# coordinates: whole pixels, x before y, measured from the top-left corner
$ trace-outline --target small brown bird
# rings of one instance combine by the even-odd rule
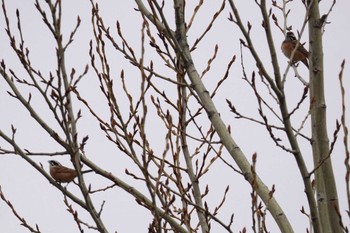
[[[63,183],[68,183],[74,180],[75,177],[77,177],[77,171],[73,169],[66,167],[62,165],[58,162],[54,160],[49,160],[48,162],[50,166],[49,172],[53,179],[54,179],[58,182]],[[82,173],[86,173],[94,171],[92,170],[88,170],[86,171],[82,171]]]
[[[282,43],[281,47],[282,51],[286,57],[290,59],[293,52],[297,44],[297,40],[293,32],[287,32],[285,40]],[[309,56],[309,52],[305,49],[301,43],[299,41],[298,47],[294,54],[292,61],[294,63],[301,61],[302,62],[309,68],[308,60],[307,60]]]

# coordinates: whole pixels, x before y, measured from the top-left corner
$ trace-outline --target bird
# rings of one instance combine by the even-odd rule
[[[293,52],[297,45],[297,41],[298,42],[293,32],[287,32],[285,40],[282,42],[281,47],[282,51],[286,57],[290,59]],[[300,61],[309,69],[308,59],[309,57],[309,53],[303,46],[300,42],[299,42],[298,46],[294,54],[292,59],[292,63],[295,63]]]
[[[49,169],[50,174],[52,178],[56,181],[60,183],[68,183],[74,180],[75,176],[76,178],[78,174],[76,170],[66,167],[62,165],[57,161],[53,160],[49,160],[48,162],[50,166]],[[94,171],[92,170],[87,170],[85,171],[80,172],[82,173],[86,173]]]

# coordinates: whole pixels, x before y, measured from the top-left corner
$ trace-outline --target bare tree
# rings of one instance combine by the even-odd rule
[[[327,133],[326,107],[324,91],[324,74],[322,33],[327,29],[327,19],[336,3],[331,4],[323,16],[320,16],[319,1],[310,0],[298,2],[299,9],[303,9],[305,16],[301,28],[293,28],[287,20],[292,12],[289,6],[290,0],[267,2],[263,0],[252,3],[260,13],[262,25],[255,25],[242,19],[241,15],[250,13],[242,11],[234,0],[212,3],[216,8],[205,25],[197,20],[205,1],[198,1],[197,6],[182,0],[170,2],[134,0],[140,20],[140,47],[133,45],[127,35],[127,26],[118,22],[112,26],[107,23],[97,1],[90,0],[92,35],[89,44],[89,64],[80,64],[76,68],[69,63],[69,50],[78,45],[76,39],[83,20],[78,16],[73,29],[68,34],[64,32],[65,3],[59,0],[35,0],[36,9],[55,44],[55,67],[47,74],[30,59],[31,49],[26,41],[20,11],[16,10],[16,19],[12,18],[4,0],[2,0],[2,10],[8,42],[21,65],[18,69],[12,69],[3,53],[0,74],[9,89],[8,94],[19,102],[47,135],[61,149],[35,152],[17,142],[17,125],[12,125],[12,135],[0,128],[0,137],[6,142],[0,145],[0,155],[18,155],[44,177],[64,195],[64,203],[81,233],[90,228],[99,232],[116,231],[109,228],[103,216],[106,202],[93,201],[96,195],[107,195],[107,191],[119,187],[150,213],[152,220],[148,227],[148,232],[209,232],[213,229],[234,233],[234,215],[223,217],[220,211],[229,205],[230,181],[224,190],[216,191],[203,180],[223,167],[249,184],[251,188],[251,225],[252,232],[270,232],[266,216],[271,216],[281,232],[290,233],[296,230],[275,196],[275,185],[269,188],[262,178],[257,168],[259,154],[247,155],[235,138],[239,136],[219,112],[217,99],[230,77],[233,64],[239,64],[244,80],[256,100],[258,115],[252,117],[244,113],[229,96],[225,96],[226,104],[223,111],[228,111],[239,121],[247,120],[258,127],[264,127],[271,140],[282,153],[293,156],[303,184],[308,205],[300,211],[311,221],[307,232],[322,233],[348,232],[340,214],[346,210],[339,203],[332,163],[332,155],[339,132],[343,129],[344,133],[347,197],[349,205],[349,165],[348,136],[345,114],[345,91],[343,79],[344,62],[339,75],[343,108],[341,122],[337,123],[331,141]],[[219,56],[220,38],[204,68],[199,68],[196,64],[200,57],[195,54],[216,27],[224,31],[239,29],[240,50],[230,56],[224,64],[220,63],[220,74],[211,72]],[[284,36],[290,30],[298,31],[296,44],[302,44],[306,28],[309,33],[309,82],[298,73],[299,67],[293,62],[294,50],[285,71],[281,69],[281,60],[276,57],[281,43],[275,39],[277,33]],[[125,166],[125,172],[121,174],[99,164],[99,157],[91,157],[95,133],[86,133],[78,124],[88,117],[89,124],[98,125],[105,139],[114,149],[114,157],[130,160],[132,166]],[[80,191],[71,191],[72,186],[63,184],[52,178],[44,167],[34,159],[38,157],[69,156],[77,176],[74,182]],[[41,232],[39,225],[33,226],[22,216],[0,188],[0,197],[28,231]],[[287,78],[294,74],[300,81],[299,86],[300,96],[286,94]],[[102,186],[86,180],[84,173],[88,168],[108,184]],[[302,142],[312,147],[313,167],[308,166]],[[88,90],[84,89],[84,79],[95,77],[99,84]],[[259,44],[253,35],[256,27],[264,31],[264,42]],[[216,23],[221,17],[231,24],[232,28],[221,28]],[[208,204],[208,196],[212,193],[220,197],[216,205]],[[196,24],[203,28],[203,32],[198,35],[191,34]],[[269,58],[262,58],[259,46],[268,49]],[[80,217],[82,212],[89,213],[91,221]],[[94,104],[91,99],[100,94],[99,105]],[[251,141],[260,140],[251,132]],[[306,128],[309,123],[312,130],[310,136]],[[118,67],[118,62],[125,64],[125,68]],[[210,83],[205,83],[208,75],[211,79]],[[248,225],[239,232],[247,232]],[[48,113],[42,113],[42,105]],[[129,182],[131,177],[136,183]]]

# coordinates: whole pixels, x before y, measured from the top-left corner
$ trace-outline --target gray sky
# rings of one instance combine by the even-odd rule
[[[215,44],[219,45],[218,59],[204,79],[209,90],[213,90],[215,83],[223,76],[229,59],[236,53],[237,58],[231,70],[229,79],[214,100],[224,120],[231,125],[233,137],[247,156],[258,153],[258,171],[261,177],[268,186],[276,185],[275,196],[288,216],[296,232],[304,232],[308,224],[307,219],[299,211],[302,206],[307,206],[303,185],[294,160],[291,155],[275,147],[264,128],[243,120],[235,120],[227,107],[225,99],[231,100],[241,112],[251,116],[257,116],[257,105],[252,91],[242,79],[240,62],[239,39],[243,37],[237,27],[227,20],[230,10],[228,5],[207,37],[193,53],[195,63],[201,74],[213,52]],[[64,196],[43,177],[18,156],[0,156],[0,184],[5,195],[13,204],[21,215],[32,225],[38,224],[42,232],[68,232],[76,229],[75,224],[62,202]],[[329,17],[323,39],[324,47],[325,81],[330,141],[332,137],[336,119],[340,119],[341,110],[338,76],[342,59],[350,63],[350,48],[349,13],[350,5],[349,1],[338,1]],[[224,189],[229,184],[230,190],[226,204],[219,216],[228,223],[230,214],[235,213],[233,228],[235,232],[246,226],[251,233],[250,196],[251,188],[244,180],[221,163],[219,161],[203,180],[203,187],[208,183],[211,191],[206,199],[212,208],[219,203]],[[46,75],[55,69],[55,49],[52,38],[35,9],[33,1],[6,0],[6,4],[13,31],[17,36],[15,16],[15,9],[20,10],[26,46],[30,48],[33,65],[39,68]],[[25,148],[35,152],[48,151],[56,151],[59,147],[31,118],[21,105],[7,94],[10,87],[0,78],[0,129],[11,134],[11,123],[17,128],[16,141]],[[94,197],[97,203],[107,202],[103,214],[103,218],[110,232],[145,232],[151,219],[147,211],[138,205],[133,198],[119,188],[115,188]],[[75,110],[81,107],[83,111],[83,117],[78,126],[81,137],[89,135],[89,139],[86,149],[87,156],[99,165],[124,178],[134,186],[142,188],[142,184],[124,175],[125,168],[136,170],[135,166],[107,141],[98,126],[84,108],[78,104]],[[78,0],[64,3],[64,18],[63,25],[65,40],[73,28],[79,14],[82,24],[68,53],[67,62],[69,67],[74,67],[78,73],[82,72],[86,64],[90,64],[88,54],[89,42],[92,38],[90,5],[88,1]],[[136,4],[132,1],[123,1],[122,5],[111,1],[99,1],[100,8],[106,24],[110,26],[113,35],[116,34],[115,26],[116,20],[120,22],[124,35],[136,49],[140,48],[141,19],[139,13],[134,10]],[[253,1],[241,1],[237,3],[244,21],[249,20],[253,26],[252,33],[257,50],[267,58],[263,61],[269,67],[269,58],[259,13]],[[340,134],[333,156],[339,196],[345,223],[350,225],[344,211],[346,205],[344,181],[345,171],[343,163],[344,153],[342,146],[342,134]],[[107,116],[106,106],[99,91],[97,79],[90,68],[89,75],[81,82],[80,91],[101,114]],[[6,34],[3,13],[0,15],[0,59],[4,59],[8,68],[18,71],[17,75],[24,75],[14,54],[10,47]],[[118,54],[111,49],[111,58],[112,70],[117,78],[123,68],[131,91],[137,91],[140,87],[131,85],[139,74]],[[190,43],[194,42],[221,3],[212,3],[206,2],[201,10],[189,36]],[[0,200],[0,232],[26,232],[5,204]],[[294,104],[302,94],[303,87],[290,70],[287,82],[287,94]],[[305,11],[296,0],[289,4],[292,9],[288,22],[293,25],[294,33],[301,27]],[[152,146],[161,153],[164,147],[164,134],[151,129],[148,133],[151,139]],[[150,48],[146,49],[146,60],[155,60],[155,67],[169,75],[173,75],[154,55]],[[86,178],[96,189],[111,183],[89,173]],[[248,50],[243,50],[247,74],[250,75],[256,68],[249,55]],[[301,144],[310,169],[312,163],[312,156],[310,146],[301,140]],[[34,94],[33,102],[37,107],[37,111],[50,119],[49,113]],[[349,69],[347,64],[344,75],[344,80],[349,103]],[[274,39],[277,49],[283,38],[283,34],[274,28]],[[285,70],[287,60],[278,49],[281,70]],[[38,157],[34,159],[48,169],[48,157]],[[163,86],[169,96],[177,97],[172,86]],[[303,110],[294,121],[299,122],[304,116],[308,106],[304,103]],[[298,69],[301,75],[307,79],[307,69],[301,64]],[[56,157],[61,163],[70,166],[69,157]],[[323,13],[327,12],[330,2],[323,0],[321,4]],[[91,223],[89,216],[80,210],[79,216]],[[269,229],[273,232],[277,232],[275,224],[270,221]],[[151,122],[146,126],[150,129],[158,127],[156,122]],[[70,183],[69,189],[78,194],[77,187]],[[10,148],[1,138],[0,148]],[[170,19],[172,16],[172,6],[168,5]],[[302,38],[302,42],[307,41],[307,31]],[[282,20],[281,14],[275,10],[277,17]],[[156,113],[150,109],[150,117]],[[126,115],[129,108],[125,105]],[[308,135],[309,131],[307,126],[305,130]],[[141,51],[135,50],[138,56]],[[223,229],[214,226],[219,231]],[[126,98],[122,95],[117,98]]]

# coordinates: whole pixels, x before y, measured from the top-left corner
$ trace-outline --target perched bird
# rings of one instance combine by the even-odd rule
[[[290,59],[293,52],[297,45],[297,40],[293,32],[287,32],[285,40],[282,43],[281,47],[282,51],[286,57]],[[309,68],[308,60],[307,60],[309,56],[309,52],[305,49],[301,43],[299,42],[298,46],[296,50],[292,59],[292,62],[295,63],[300,61],[302,62]]]
[[[49,171],[52,178],[61,183],[68,183],[74,180],[75,177],[77,177],[77,171],[73,169],[66,167],[62,165],[58,162],[54,160],[49,160],[48,162],[50,166],[50,167]],[[82,173],[86,173],[94,171],[92,170],[88,170],[86,171],[82,171]]]

